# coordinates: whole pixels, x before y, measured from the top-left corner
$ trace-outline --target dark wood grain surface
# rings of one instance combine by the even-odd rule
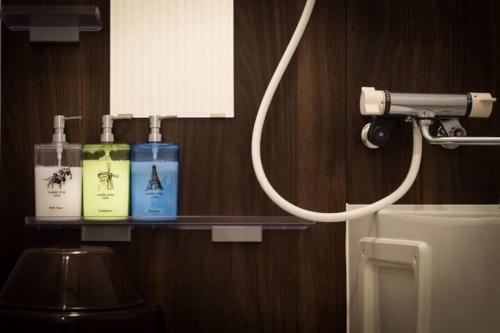
[[[437,92],[458,92],[472,90],[499,92],[499,5],[492,1],[381,1],[359,0],[350,1],[318,0],[310,25],[276,95],[263,133],[263,162],[271,182],[286,198],[307,208],[327,211],[342,210],[346,203],[368,203],[388,193],[400,183],[408,168],[411,150],[411,139],[407,125],[399,125],[389,147],[381,151],[369,151],[362,146],[358,136],[365,121],[359,115],[359,88],[366,85],[396,91]],[[164,309],[167,332],[344,332],[346,326],[344,224],[317,225],[308,231],[265,231],[263,244],[212,244],[207,231],[136,230],[131,244],[107,244],[115,249],[141,291]],[[101,115],[109,112],[109,1],[45,0],[36,3],[59,4],[97,4],[105,17],[103,32],[81,33],[81,45],[29,45],[27,34],[2,30],[1,208],[3,215],[0,236],[0,282],[4,281],[22,250],[27,247],[78,243],[78,231],[27,230],[23,218],[34,213],[33,176],[33,144],[50,141],[53,114],[84,115],[82,123],[68,123],[67,136],[72,142],[98,142]],[[265,0],[251,1],[235,0],[235,118],[227,120],[180,119],[164,122],[163,134],[168,140],[179,142],[181,149],[180,214],[241,215],[274,215],[283,213],[267,199],[255,180],[250,161],[250,141],[254,118],[265,88],[298,20],[304,1]],[[499,195],[498,151],[491,148],[468,148],[452,151],[426,145],[422,173],[403,203],[496,203]],[[117,141],[136,143],[145,141],[148,133],[148,120],[116,123],[115,134]],[[491,121],[469,121],[467,125],[470,133],[500,135],[498,111]],[[34,4],[33,0],[3,0],[4,4]]]
[[[341,332],[345,330],[345,281],[344,224],[317,227],[305,232],[265,231],[263,244],[211,244],[209,231],[134,230],[132,243],[113,245],[142,292],[164,308],[167,332]],[[82,33],[80,46],[29,45],[26,34],[3,31],[2,178],[2,209],[11,217],[5,220],[2,234],[0,273],[3,282],[23,247],[78,242],[78,231],[29,231],[23,227],[23,217],[34,213],[33,192],[33,144],[50,140],[52,114],[84,115],[83,123],[68,123],[68,138],[75,142],[95,142],[99,139],[101,115],[109,112],[109,7],[108,1],[96,1],[105,18],[105,29],[98,33]],[[250,159],[250,141],[254,118],[267,83],[292,33],[302,9],[302,1],[235,1],[235,118],[227,120],[182,119],[164,122],[163,135],[170,141],[177,141],[181,146],[180,214],[239,215],[272,215],[284,214],[267,199],[255,180]],[[337,2],[319,2],[307,35],[308,40],[292,64],[278,92],[264,130],[263,159],[269,177],[278,190],[287,198],[311,208],[329,210],[342,209],[345,201],[345,160],[334,155],[345,155],[345,99],[334,98],[345,94],[345,3]],[[115,135],[117,141],[136,143],[147,140],[148,121],[116,122]],[[10,0],[6,4],[31,2]],[[15,124],[24,124],[24,132]],[[331,121],[339,117],[343,122]],[[338,109],[334,115],[329,109]]]
[[[498,48],[500,44],[498,19],[500,8],[496,1],[481,0],[477,1],[430,0],[414,1],[372,1],[357,0],[349,1],[347,38],[348,94],[348,184],[347,188],[348,200],[353,203],[368,203],[389,193],[398,186],[408,170],[412,149],[411,130],[408,124],[400,124],[394,134],[394,139],[383,152],[366,150],[359,139],[360,129],[367,120],[359,117],[358,105],[361,86],[372,86],[393,91],[436,93],[490,92],[495,96],[500,95],[500,68]],[[452,151],[426,144],[424,148],[422,167],[417,181],[410,192],[402,199],[403,203],[454,204],[498,203],[500,194],[499,149],[492,147],[463,147]],[[489,120],[472,120],[463,122],[470,135],[491,135],[500,136],[500,112],[497,111]]]

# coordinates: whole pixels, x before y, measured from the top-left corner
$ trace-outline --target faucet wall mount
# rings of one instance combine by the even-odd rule
[[[426,142],[443,146],[444,148],[453,149],[463,145],[500,145],[500,137],[468,137],[465,129],[460,123],[459,119],[468,118],[488,118],[492,115],[493,103],[497,100],[489,93],[441,94],[394,93],[384,90],[377,90],[372,87],[363,87],[360,99],[360,110],[362,115],[371,116],[373,120],[364,126],[361,135],[362,140],[366,147],[373,149],[384,147],[389,141],[394,123],[398,118],[405,118],[411,121],[416,120]],[[430,128],[436,121],[439,125],[436,136],[432,136]]]

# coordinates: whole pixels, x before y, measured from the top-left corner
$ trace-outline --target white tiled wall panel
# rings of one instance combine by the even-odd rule
[[[152,114],[170,115],[180,117],[234,117],[233,23],[233,0],[111,0],[110,34],[111,50],[110,68],[111,72],[111,111],[113,115],[131,113],[136,117],[147,117]]]

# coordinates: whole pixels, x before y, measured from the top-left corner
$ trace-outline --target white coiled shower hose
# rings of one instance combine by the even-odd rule
[[[301,39],[306,28],[315,4],[315,0],[307,0],[298,24],[290,41],[271,79],[261,102],[256,118],[253,130],[251,147],[252,161],[255,173],[259,183],[266,194],[274,203],[287,212],[300,218],[320,222],[341,222],[351,219],[355,219],[372,214],[385,207],[395,203],[405,195],[413,184],[418,174],[421,162],[422,146],[422,137],[418,126],[414,120],[413,125],[413,155],[408,173],[402,184],[392,193],[384,198],[371,204],[355,210],[349,211],[330,213],[325,213],[312,211],[301,208],[291,203],[282,197],[272,186],[266,176],[261,159],[261,139],[263,127],[272,99],[288,65]]]

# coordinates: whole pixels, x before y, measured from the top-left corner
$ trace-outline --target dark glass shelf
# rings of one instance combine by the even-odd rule
[[[0,6],[0,20],[6,25],[9,30],[16,31],[30,31],[30,41],[35,42],[51,42],[56,43],[79,42],[79,31],[100,31],[103,27],[100,11],[97,6],[42,6]]]
[[[102,218],[76,217],[26,217],[26,225],[31,227],[40,228],[63,228],[88,227],[137,228],[159,228],[189,230],[210,230],[214,227],[258,227],[269,230],[304,230],[315,224],[313,222],[290,216],[179,216],[175,218],[139,219],[131,217]]]

